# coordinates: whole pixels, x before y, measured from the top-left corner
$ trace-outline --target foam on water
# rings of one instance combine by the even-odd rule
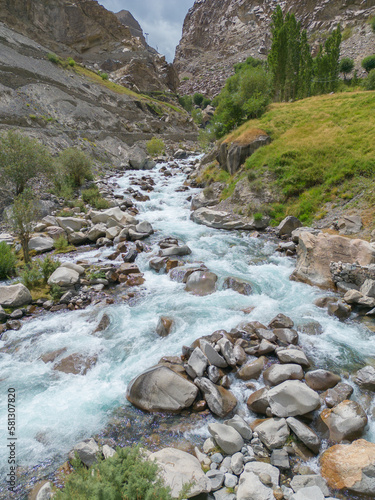
[[[166,180],[159,170],[148,173],[156,180],[155,192],[150,193],[151,200],[137,205],[140,209],[139,219],[150,221],[157,232],[148,240],[157,254],[156,242],[167,236],[175,236],[193,250],[187,261],[202,261],[219,276],[219,291],[206,297],[197,297],[184,292],[184,285],[170,280],[168,276],[151,271],[147,263],[152,254],[141,253],[136,262],[145,274],[147,294],[131,308],[128,304],[94,307],[79,311],[49,314],[26,322],[20,331],[6,333],[0,343],[0,347],[8,347],[9,351],[0,353],[0,377],[1,393],[5,395],[8,387],[15,387],[17,392],[18,430],[18,453],[19,465],[30,466],[52,458],[57,464],[77,441],[90,436],[104,427],[112,410],[118,406],[126,404],[125,395],[127,384],[132,378],[157,362],[164,355],[180,354],[182,345],[188,345],[200,336],[209,334],[218,329],[229,330],[243,321],[259,320],[266,325],[280,311],[296,321],[314,319],[323,326],[323,335],[300,334],[301,343],[310,357],[318,366],[339,371],[356,368],[375,355],[375,336],[364,327],[355,323],[342,323],[328,315],[326,311],[313,305],[314,300],[324,294],[319,289],[288,280],[294,266],[294,261],[275,254],[275,244],[265,239],[251,238],[248,233],[220,231],[197,225],[190,220],[190,203],[185,199],[196,191],[180,192],[174,191],[185,181],[182,172]],[[66,355],[77,353],[97,357],[97,364],[84,376],[61,373],[52,369],[52,363],[46,364],[39,359],[42,354],[66,347]],[[229,275],[249,280],[253,284],[254,294],[247,297],[230,290],[221,290],[222,281]],[[173,331],[167,338],[159,338],[154,332],[160,314],[171,316],[176,321]],[[247,414],[245,402],[251,391],[240,381],[234,381],[233,390],[241,403],[241,413]],[[111,325],[105,332],[92,334],[104,312],[111,318]],[[94,250],[83,256],[97,262],[111,252]],[[5,434],[5,400],[1,398],[0,433]],[[129,186],[129,173],[117,180],[120,194]],[[370,429],[366,437],[375,441],[374,423],[370,420]],[[0,464],[6,463],[5,447],[0,447]],[[255,307],[251,314],[244,314],[243,308]],[[197,429],[197,434],[206,435],[206,429]],[[131,176],[142,177],[144,172],[132,173]]]

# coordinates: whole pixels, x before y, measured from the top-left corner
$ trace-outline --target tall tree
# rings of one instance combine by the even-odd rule
[[[314,89],[314,93],[317,94],[327,93],[336,91],[339,80],[339,61],[341,40],[342,38],[340,24],[327,39],[324,45],[320,45],[319,51],[314,63],[315,68]]]

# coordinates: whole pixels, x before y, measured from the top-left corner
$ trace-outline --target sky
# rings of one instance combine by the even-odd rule
[[[128,10],[140,24],[144,33],[148,33],[147,39],[148,43],[166,57],[169,62],[173,62],[175,49],[181,38],[183,21],[189,9],[194,4],[194,0],[98,0],[106,9],[116,13],[122,10]]]

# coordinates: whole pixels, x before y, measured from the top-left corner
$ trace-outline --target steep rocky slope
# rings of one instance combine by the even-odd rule
[[[345,31],[342,46],[342,55],[354,58],[359,69],[362,57],[375,52],[375,35],[368,22],[375,13],[375,0],[308,0],[303,2],[295,0],[263,0],[259,2],[252,0],[197,0],[186,16],[184,23],[182,38],[176,50],[175,64],[181,79],[185,78],[180,88],[180,93],[184,94],[199,91],[212,95],[220,91],[226,79],[231,73],[234,64],[250,56],[261,58],[265,58],[270,45],[270,19],[276,5],[280,4],[285,12],[289,11],[294,12],[303,25],[308,30],[310,42],[316,47],[339,22]]]
[[[69,0],[0,0],[0,20],[11,28],[37,41],[64,58],[71,57],[78,61],[101,69],[106,72],[110,72],[123,68],[120,78],[128,74],[132,74],[125,83],[133,85],[141,91],[170,90],[174,91],[178,83],[177,76],[172,66],[167,63],[164,58],[146,45],[142,32],[136,34],[139,26],[131,14],[127,15],[122,12],[118,17],[113,13],[108,11],[94,0],[77,0],[73,2]],[[140,68],[147,72],[147,78],[142,78]],[[132,70],[138,68],[137,72]]]

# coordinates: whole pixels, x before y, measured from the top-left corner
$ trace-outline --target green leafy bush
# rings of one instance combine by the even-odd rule
[[[354,60],[348,57],[347,57],[345,58],[344,58],[340,61],[339,68],[340,73],[344,73],[345,78],[347,74],[351,73],[354,67]]]
[[[370,24],[372,28],[372,29],[374,32],[375,34],[375,16],[370,19]]]
[[[60,58],[54,53],[48,53],[47,56],[48,60],[53,63],[56,64],[58,64],[60,62]]]
[[[68,56],[67,61],[68,65],[72,67],[74,67],[76,64],[75,60],[73,58],[69,57]]]
[[[367,78],[365,82],[365,89],[368,90],[375,90],[375,69],[374,69],[370,71]]]
[[[84,202],[99,210],[109,208],[109,202],[103,198],[102,197],[97,186],[95,185],[96,186],[83,190],[82,191],[82,198]]]
[[[180,96],[178,99],[179,103],[186,111],[191,112],[193,108],[193,101],[192,96],[188,95],[184,95],[186,96]]]
[[[370,73],[371,70],[375,69],[375,55],[371,55],[363,59],[361,64],[367,73]]]
[[[5,279],[13,275],[14,275],[17,258],[9,245],[5,242],[0,242],[0,279]]]
[[[69,244],[68,240],[62,235],[61,234],[54,242],[54,247],[57,252],[63,252],[68,248]]]
[[[51,286],[50,293],[51,298],[55,301],[59,301],[65,292],[63,290],[60,286],[54,284],[54,285]]]
[[[163,154],[165,150],[165,145],[162,139],[153,136],[151,140],[147,142],[146,146],[148,154],[153,157],[158,156]]]
[[[200,93],[195,93],[193,96],[193,101],[195,105],[200,106],[201,106],[202,103],[204,99],[204,96]]]
[[[28,289],[32,289],[39,288],[46,285],[49,278],[53,273],[61,264],[58,260],[55,260],[48,256],[43,259],[36,259],[25,265],[24,269],[20,272],[21,281]]]
[[[98,463],[87,469],[83,467],[77,467],[74,473],[69,475],[66,481],[64,489],[56,493],[56,500],[163,500],[171,500],[169,489],[164,486],[158,475],[158,468],[156,464],[145,459],[142,455],[138,447],[132,448],[117,448],[117,453],[112,457]]]
[[[85,180],[92,180],[92,174],[91,169],[92,167],[90,158],[82,151],[75,148],[67,148],[60,153],[57,161],[60,168],[60,179],[57,180],[63,184],[70,184],[74,187],[78,187],[82,185]]]
[[[107,73],[100,73],[100,75],[103,81],[104,80],[108,80],[108,78],[109,78]]]

